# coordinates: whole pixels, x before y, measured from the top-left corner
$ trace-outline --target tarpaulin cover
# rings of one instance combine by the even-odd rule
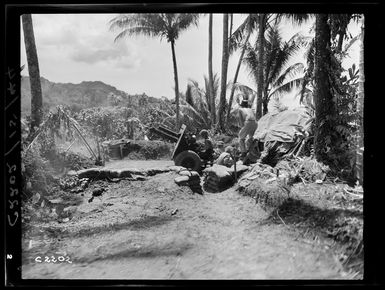
[[[309,116],[306,114],[304,109],[296,109],[292,110],[287,110],[277,113],[269,113],[263,116],[258,122],[258,127],[254,135],[254,139],[257,139],[262,142],[272,141],[287,142],[293,142],[295,133],[298,127],[303,129],[306,123],[309,119]]]

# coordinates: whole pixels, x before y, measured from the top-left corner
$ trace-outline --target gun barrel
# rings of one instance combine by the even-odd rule
[[[179,134],[172,131],[164,127],[160,126],[156,127],[151,127],[150,130],[151,131],[154,133],[155,133],[172,142],[177,142],[179,138]]]

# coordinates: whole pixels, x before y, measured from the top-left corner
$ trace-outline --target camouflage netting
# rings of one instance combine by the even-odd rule
[[[289,198],[290,190],[286,183],[284,178],[277,177],[277,169],[265,164],[257,163],[252,168],[249,172],[242,176],[238,183],[237,189],[241,194],[245,195],[250,196],[256,199],[256,203],[258,203],[265,209],[274,208],[278,207],[286,201]]]
[[[261,163],[257,163],[252,166],[251,170],[244,175],[242,177],[238,182],[238,190],[243,194],[255,197],[257,201],[266,206],[279,207],[284,201],[290,197],[291,186],[297,182],[321,182],[325,181],[330,168],[310,157],[306,157],[304,158],[293,158],[280,160],[275,167]]]

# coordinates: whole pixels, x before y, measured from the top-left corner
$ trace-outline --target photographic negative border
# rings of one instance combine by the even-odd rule
[[[273,1],[256,3],[250,2],[235,3],[231,2],[191,3],[131,3],[117,2],[110,4],[84,1],[80,4],[59,3],[55,4],[44,3],[34,4],[13,1],[4,5],[5,17],[4,21],[5,59],[3,66],[4,76],[3,101],[4,155],[4,236],[5,286],[48,285],[88,286],[97,285],[176,285],[193,284],[197,281],[177,281],[137,280],[133,281],[125,280],[22,280],[21,275],[22,258],[21,253],[21,156],[21,142],[20,109],[21,105],[20,86],[20,18],[22,14],[49,13],[142,13],[146,12],[223,13],[248,13],[253,10],[257,12],[316,13],[346,13],[353,12],[365,15],[365,95],[364,124],[365,130],[364,177],[364,206],[365,272],[363,281],[276,281],[272,280],[264,281],[205,281],[205,284],[242,285],[284,285],[288,284],[309,285],[338,285],[342,284],[353,285],[371,285],[383,283],[380,263],[381,248],[381,239],[377,237],[378,229],[376,225],[379,219],[381,211],[381,193],[376,190],[375,184],[382,178],[376,176],[372,167],[377,161],[380,152],[378,142],[378,121],[374,121],[376,116],[381,116],[380,112],[372,112],[376,107],[374,98],[382,98],[379,84],[381,84],[380,73],[375,71],[379,64],[377,57],[383,59],[378,39],[383,31],[383,17],[380,13],[382,7],[380,2],[370,2],[364,3],[356,1],[332,3],[324,2],[285,2]],[[373,148],[376,141],[378,148]]]

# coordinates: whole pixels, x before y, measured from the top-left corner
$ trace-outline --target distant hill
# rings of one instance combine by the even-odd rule
[[[58,105],[67,105],[77,111],[85,108],[106,106],[110,104],[111,96],[114,96],[124,100],[124,103],[128,104],[134,108],[148,104],[159,104],[165,101],[162,99],[151,97],[144,94],[128,95],[128,94],[100,81],[84,81],[78,84],[66,83],[55,83],[41,77],[41,82],[43,98],[43,106],[45,110],[51,110]],[[31,98],[29,77],[25,76],[22,76],[21,81],[21,111],[22,115],[29,115],[31,107]]]

